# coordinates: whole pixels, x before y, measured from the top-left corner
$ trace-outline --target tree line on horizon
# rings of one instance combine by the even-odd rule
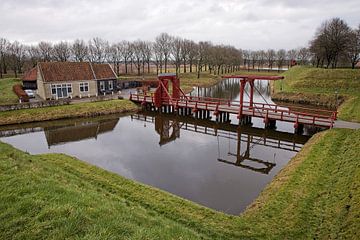
[[[183,72],[197,72],[198,78],[203,70],[217,75],[237,71],[241,67],[249,69],[280,69],[291,66],[294,60],[299,64],[320,67],[327,67],[350,66],[354,68],[360,57],[360,26],[356,29],[351,29],[342,19],[334,18],[324,22],[317,31],[309,46],[288,50],[282,49],[276,50],[272,49],[264,50],[249,50],[239,49],[231,45],[215,44],[209,41],[203,41],[197,42],[163,33],[157,36],[154,41],[145,41],[141,40],[131,41],[123,41],[112,43],[98,37],[93,38],[88,41],[78,39],[72,42],[62,41],[55,43],[42,41],[35,45],[26,45],[17,41],[11,42],[4,38],[0,38],[0,78],[10,69],[14,72],[15,76],[34,66],[39,62],[57,61],[64,62],[69,61],[101,63],[108,63],[112,64],[117,74],[143,74],[150,73],[150,66],[156,66],[156,73],[168,72],[170,64],[174,66],[177,74],[182,67]],[[124,71],[120,71],[120,65],[124,65]]]

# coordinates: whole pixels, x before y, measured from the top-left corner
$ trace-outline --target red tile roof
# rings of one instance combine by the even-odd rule
[[[37,68],[35,67],[25,73],[23,77],[22,76],[22,81],[37,81]]]
[[[116,79],[116,75],[111,68],[109,64],[94,64],[86,62],[42,62],[37,64],[38,65],[44,80],[44,82],[65,81],[95,80],[102,79]]]
[[[109,64],[92,64],[92,65],[96,79],[111,79],[116,78],[116,75],[111,68]]]

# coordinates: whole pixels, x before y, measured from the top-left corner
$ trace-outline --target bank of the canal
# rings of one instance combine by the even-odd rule
[[[164,239],[232,239],[247,238],[260,239],[267,238],[274,239],[325,238],[329,239],[342,238],[350,239],[360,235],[358,225],[360,210],[360,169],[359,164],[360,130],[333,129],[315,135],[305,146],[277,176],[245,213],[238,217],[230,216],[205,208],[162,191],[124,178],[78,160],[72,157],[61,154],[30,155],[0,142],[0,203],[0,235],[2,239],[29,239],[48,238],[60,239],[71,237],[93,239],[97,238]]]
[[[109,100],[107,101],[102,101],[85,103],[81,103],[59,106],[19,110],[0,112],[0,125],[18,124],[23,123],[37,122],[53,120],[97,116],[119,113],[136,112],[139,108],[137,105],[128,100]]]

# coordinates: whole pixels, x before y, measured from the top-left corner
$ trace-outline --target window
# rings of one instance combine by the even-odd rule
[[[56,85],[53,85],[52,83],[51,87],[51,91],[52,95],[56,95]]]
[[[80,83],[80,92],[88,92],[89,90],[89,83],[85,82],[86,83]]]
[[[67,84],[67,89],[68,93],[72,93],[72,84]]]
[[[109,90],[113,90],[113,81],[109,81],[108,80]]]
[[[105,91],[105,82],[103,81],[100,82],[100,87],[101,91]]]

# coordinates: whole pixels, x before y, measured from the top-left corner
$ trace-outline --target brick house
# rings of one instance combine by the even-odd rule
[[[117,77],[109,64],[95,64],[87,62],[40,62],[37,66],[37,81],[38,95],[43,99],[77,98],[90,97],[101,95],[116,93],[117,91]]]

